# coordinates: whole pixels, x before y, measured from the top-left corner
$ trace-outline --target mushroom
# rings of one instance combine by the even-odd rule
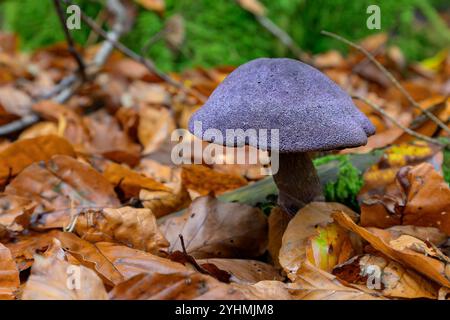
[[[216,142],[210,137],[203,137],[204,132],[209,129],[219,130],[225,137],[227,129],[241,129],[245,131],[249,129],[279,129],[279,150],[275,150],[269,143],[263,146],[261,142],[244,136],[246,144],[256,147],[265,147],[272,152],[279,152],[279,171],[273,175],[279,192],[278,203],[289,214],[294,215],[300,208],[313,201],[323,200],[321,185],[309,153],[316,151],[325,151],[366,145],[368,136],[375,134],[375,128],[365,116],[353,103],[351,97],[329,78],[315,68],[296,60],[285,58],[258,58],[240,66],[227,76],[211,95],[204,105],[191,116],[189,123],[189,130],[201,139],[211,142]],[[236,148],[239,138],[232,141],[218,142]],[[195,132],[194,127],[198,120],[201,124],[201,132]]]

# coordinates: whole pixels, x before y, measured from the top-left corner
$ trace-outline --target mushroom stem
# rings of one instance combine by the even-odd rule
[[[307,204],[314,201],[323,201],[324,199],[320,182],[314,166],[308,153],[279,153],[279,170],[273,177],[279,191],[278,204],[288,213],[292,216],[296,214],[298,210]]]

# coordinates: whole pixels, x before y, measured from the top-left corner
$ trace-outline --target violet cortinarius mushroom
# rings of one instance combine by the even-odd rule
[[[279,150],[271,151],[279,151],[279,170],[273,177],[279,191],[278,204],[292,215],[309,202],[323,200],[321,185],[310,157],[309,152],[330,150],[361,146],[367,144],[367,137],[375,133],[375,128],[365,116],[353,103],[351,97],[329,78],[311,66],[292,59],[284,58],[259,58],[242,65],[233,71],[215,90],[204,105],[194,113],[189,122],[189,130],[203,140],[215,142],[202,134],[208,129],[218,129],[226,137],[226,129],[257,129],[268,129],[270,138],[270,129],[279,129]],[[260,142],[245,137],[245,144],[260,147]],[[201,124],[202,132],[194,132],[194,125],[198,120]],[[222,143],[228,146],[236,146],[236,140]],[[266,149],[271,149],[269,137]]]

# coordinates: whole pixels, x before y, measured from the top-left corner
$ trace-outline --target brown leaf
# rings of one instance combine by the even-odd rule
[[[114,163],[108,164],[103,174],[107,180],[122,192],[125,200],[135,197],[137,198],[141,189],[145,189],[151,191],[170,191],[170,188],[167,187],[151,178],[145,176],[125,167],[125,166]]]
[[[393,239],[391,234],[387,231],[375,228],[370,228],[366,229],[355,224],[343,211],[333,213],[333,218],[343,227],[356,233],[367,241],[377,250],[381,252],[390,258],[407,266],[432,279],[438,283],[444,286],[450,287],[450,265],[448,261],[442,260],[443,254],[439,253],[434,256],[430,256],[430,252],[425,252],[426,254],[411,249],[408,245],[419,246],[423,249],[426,244],[422,241],[413,237],[404,235],[397,239]],[[400,239],[405,239],[406,236],[407,241],[399,244],[392,241]]]
[[[46,161],[55,155],[60,155],[75,156],[75,153],[71,145],[63,138],[53,135],[49,135],[36,138],[17,141],[13,143],[0,152],[0,187],[8,181],[8,179],[13,177],[20,173],[25,168],[35,162]]]
[[[308,262],[304,262],[298,271],[296,281],[288,286],[290,294],[297,300],[375,300],[380,299],[376,295],[372,295],[354,288],[345,286],[333,275],[315,267]]]
[[[353,211],[341,204],[337,203],[313,202],[302,208],[289,223],[283,236],[282,243],[279,254],[279,261],[289,278],[294,281],[301,266],[307,261],[314,265],[327,271],[331,271],[334,266],[345,261],[350,258],[353,251],[348,233],[335,224],[333,224],[332,214],[334,210],[343,210],[356,220],[356,215]]]
[[[0,300],[6,300],[15,299],[15,291],[18,290],[20,284],[19,273],[16,264],[13,259],[10,250],[2,244],[0,242]]]
[[[282,238],[285,231],[291,218],[285,211],[277,206],[272,209],[270,214],[268,218],[268,251],[270,255],[271,261],[275,266],[280,267],[279,259],[279,255],[280,249],[282,245]]]
[[[129,279],[114,287],[109,295],[112,300],[189,300],[195,299],[198,300],[238,300],[245,299],[244,295],[237,289],[229,285],[220,282],[212,277],[198,273],[192,273],[187,275],[183,273],[174,273],[170,274],[139,274]]]
[[[26,283],[22,296],[22,300],[107,300],[108,296],[101,280],[94,271],[82,266],[75,266],[55,256],[46,257],[36,256],[34,265],[33,265],[30,277]],[[70,276],[76,277],[79,274],[79,289],[76,280],[72,283],[73,288],[70,287],[71,281]]]
[[[85,211],[78,217],[75,228],[76,233],[83,239],[93,243],[106,241],[109,242],[118,242],[136,249],[146,251],[155,254],[159,254],[170,245],[161,233],[157,225],[155,217],[149,209],[138,209],[130,207],[123,207],[118,209],[108,208],[100,210]]]
[[[3,109],[5,113],[21,117],[27,115],[30,111],[32,103],[31,99],[25,92],[21,91],[10,85],[5,86],[0,86],[0,110]]]
[[[124,277],[126,280],[141,273],[152,274],[161,274],[184,273],[188,274],[192,272],[192,269],[187,268],[181,264],[146,252],[130,248],[126,246],[105,242],[100,242],[95,245],[101,253],[109,260]]]
[[[109,183],[102,175],[86,164],[67,156],[54,156],[47,162],[35,163],[25,169],[9,184],[5,190],[5,194],[22,196],[33,200],[40,205],[34,212],[35,215],[43,212],[47,212],[36,221],[36,227],[47,228],[58,228],[66,226],[70,219],[70,209],[75,206],[86,207],[114,207],[120,205],[112,187]]]
[[[370,288],[379,292],[384,296],[396,298],[407,298],[411,299],[418,298],[424,298],[435,299],[437,296],[437,291],[431,282],[412,270],[406,269],[400,264],[384,257],[367,254],[368,255],[357,256],[346,262],[334,268],[333,273],[340,279],[349,283],[365,286],[370,286]],[[369,280],[369,276],[373,278]]]
[[[264,253],[267,243],[267,219],[260,210],[243,204],[235,203],[224,203],[210,196],[206,196],[195,199],[189,208],[180,216],[170,217],[163,222],[161,229],[167,240],[171,243],[170,251],[182,250],[179,235],[183,235],[186,245],[187,253],[198,259],[205,258],[246,258],[257,257]]]
[[[203,264],[208,263],[215,265],[219,269],[226,271],[232,275],[229,281],[245,284],[251,284],[265,280],[276,280],[281,281],[283,278],[278,271],[273,266],[263,262],[255,260],[233,259],[224,259],[215,258],[211,259],[201,259],[196,262],[203,267]]]
[[[81,264],[95,271],[107,285],[113,286],[123,281],[124,277],[109,259],[103,255],[96,245],[82,239],[81,239],[72,233],[65,232],[58,235],[58,240],[60,240],[63,248],[76,258]]]
[[[191,201],[188,193],[182,184],[181,173],[181,168],[176,168],[170,171],[170,180],[164,183],[172,191],[150,191],[142,188],[139,194],[139,199],[142,203],[144,207],[150,209],[153,214],[158,218],[184,208],[188,206]]]
[[[27,198],[11,195],[0,193],[0,224],[6,227],[10,231],[22,231],[23,227],[27,226],[29,218],[33,212],[37,204],[33,201]]]
[[[235,189],[246,185],[247,181],[241,176],[223,173],[211,169],[202,165],[185,165],[183,168],[182,175],[183,183],[187,189],[192,190],[201,195],[207,195],[212,192],[216,195],[218,195],[227,191]]]
[[[447,184],[439,173],[435,171],[432,165],[428,163],[423,163],[414,167],[404,167],[397,173],[397,189],[388,194],[381,199],[377,198],[367,199],[362,206],[361,221],[362,226],[386,227],[398,224],[431,227],[437,228],[449,236],[450,234],[450,189]],[[388,198],[392,203],[388,204]]]

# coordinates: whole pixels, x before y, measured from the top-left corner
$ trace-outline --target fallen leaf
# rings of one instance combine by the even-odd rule
[[[15,263],[12,257],[10,250],[2,244],[0,242],[0,300],[10,300],[15,299],[15,293],[18,289],[20,284],[19,272]]]
[[[116,244],[107,242],[99,242],[95,245],[101,253],[109,260],[124,277],[126,280],[141,273],[154,274],[191,273],[192,269],[187,268],[181,264],[143,251],[130,248],[126,246]]]
[[[150,191],[142,188],[139,194],[139,199],[142,203],[144,207],[150,209],[153,214],[158,218],[186,207],[191,203],[191,199],[182,182],[181,175],[181,168],[176,168],[170,171],[170,181],[163,183],[172,191]]]
[[[108,296],[101,280],[94,271],[82,266],[76,266],[69,263],[54,256],[45,258],[41,256],[36,256],[34,265],[33,265],[30,276],[26,283],[22,296],[22,300],[107,300]],[[72,283],[70,277],[72,273],[72,277],[79,276],[79,280],[74,280]],[[76,286],[79,282],[79,287]]]
[[[23,230],[23,228],[27,226],[27,223],[37,204],[33,201],[27,198],[22,197],[13,195],[4,194],[0,193],[0,224],[6,227],[9,231],[18,232]]]
[[[192,273],[187,275],[183,273],[163,274],[139,274],[119,284],[112,289],[109,295],[111,300],[127,300],[131,299],[136,300],[209,300],[240,300],[245,299],[244,295],[237,289],[227,284],[222,283],[212,277],[198,273]]]
[[[384,296],[392,298],[407,298],[411,299],[420,298],[436,299],[437,295],[436,287],[427,279],[410,269],[406,269],[400,264],[385,257],[366,254],[367,255],[357,256],[342,264],[337,266],[333,270],[333,274],[341,280],[354,284],[365,286],[380,293]]]
[[[246,185],[247,181],[243,178],[241,176],[223,173],[211,169],[202,165],[183,165],[182,177],[183,183],[188,190],[192,190],[202,195],[206,195],[212,192],[216,195],[218,195],[227,191],[235,189]]]
[[[96,245],[82,239],[81,239],[72,233],[65,232],[58,235],[58,240],[61,241],[62,247],[72,255],[83,265],[93,270],[101,277],[105,284],[112,286],[116,285],[124,280],[124,277],[109,259],[103,255]]]
[[[282,245],[282,239],[289,222],[291,219],[290,215],[280,208],[277,206],[272,208],[271,212],[268,218],[268,251],[271,257],[271,261],[275,266],[280,267],[279,256],[280,249]]]
[[[74,157],[75,153],[69,142],[63,138],[53,135],[49,135],[30,139],[20,140],[13,143],[0,152],[0,187],[6,183],[11,178],[17,175],[25,168],[35,162],[46,161],[55,155],[65,155]]]
[[[189,208],[182,215],[168,218],[160,225],[161,230],[171,245],[170,252],[177,250],[181,251],[182,247],[179,238],[180,233],[184,237],[187,253],[198,259],[205,258],[246,258],[257,257],[263,254],[266,249],[267,239],[267,219],[260,210],[243,204],[235,203],[224,203],[210,196],[204,196],[194,200]]]
[[[375,300],[382,299],[375,294],[370,294],[352,287],[345,286],[333,275],[313,266],[309,262],[305,262],[297,271],[297,276],[295,282],[287,285],[290,294],[297,300]]]
[[[118,189],[120,190],[124,200],[127,200],[133,197],[138,197],[141,189],[152,191],[169,191],[171,189],[160,183],[151,178],[145,176],[125,167],[125,166],[119,164],[113,163],[108,164],[103,173],[106,179]]]
[[[233,259],[225,259],[214,258],[210,259],[200,259],[196,262],[201,266],[206,263],[213,264],[218,268],[232,274],[230,281],[245,284],[251,284],[265,280],[275,280],[282,281],[283,279],[278,270],[270,264],[255,260]]]
[[[5,189],[5,193],[9,195],[16,195],[29,198],[39,204],[33,214],[37,219],[34,226],[38,228],[60,228],[68,225],[70,218],[70,209],[74,207],[76,208],[103,207],[116,207],[120,205],[112,187],[109,183],[102,175],[86,164],[67,156],[60,156],[58,155],[45,162],[35,163],[23,170]]]
[[[85,210],[78,218],[75,227],[75,231],[81,238],[90,242],[114,242],[121,243],[136,249],[146,251],[154,254],[158,254],[169,246],[169,244],[160,231],[157,225],[156,218],[149,209],[140,209],[129,207],[115,208],[107,208],[99,210]]]
[[[296,279],[299,268],[307,261],[316,266],[326,271],[331,271],[334,266],[345,261],[350,258],[353,250],[348,233],[342,228],[333,223],[332,214],[334,210],[343,210],[355,219],[357,216],[353,211],[341,204],[337,203],[313,202],[299,210],[289,223],[283,236],[282,243],[279,254],[279,261],[284,270],[292,281]]]
[[[450,265],[447,261],[443,261],[439,258],[430,256],[410,249],[405,244],[401,247],[396,247],[392,245],[393,238],[391,234],[387,231],[375,228],[364,228],[357,225],[343,211],[333,213],[334,220],[345,228],[354,232],[359,235],[371,244],[374,248],[387,256],[393,260],[401,263],[411,268],[444,286],[450,287]],[[406,244],[426,244],[420,240],[409,236],[401,236],[399,239],[403,237],[409,237],[408,239],[415,239],[415,242],[409,242]],[[444,256],[441,252],[439,257]]]

